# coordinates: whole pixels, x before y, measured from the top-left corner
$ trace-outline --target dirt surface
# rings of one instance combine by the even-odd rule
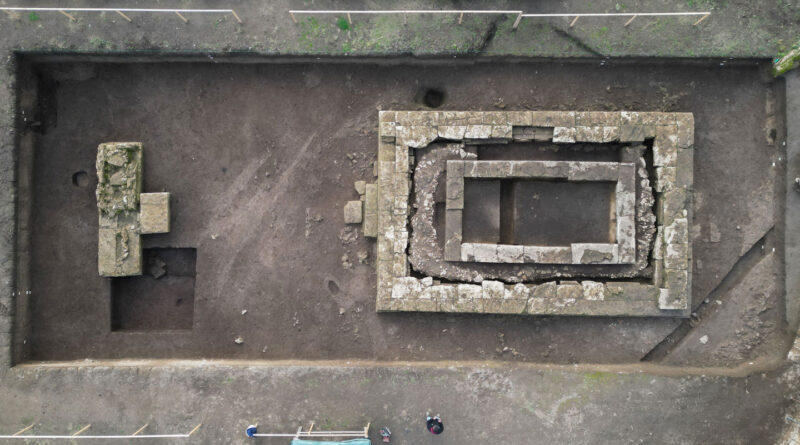
[[[399,65],[333,64],[41,64],[37,68],[42,80],[45,111],[35,148],[31,257],[31,330],[27,343],[31,360],[129,357],[327,358],[414,359],[479,359],[601,363],[638,361],[675,329],[679,321],[665,319],[469,316],[375,313],[374,242],[363,239],[359,229],[343,226],[342,205],[356,196],[353,180],[373,180],[378,109],[415,109],[419,90],[434,86],[446,92],[442,109],[530,109],[691,111],[696,114],[695,223],[703,235],[712,223],[720,234],[694,243],[694,258],[703,264],[694,271],[695,302],[702,301],[739,259],[744,238],[764,236],[746,229],[754,220],[775,217],[748,212],[748,196],[761,185],[777,153],[765,144],[763,112],[768,84],[757,66],[646,64],[609,65],[552,63]],[[97,219],[94,198],[95,177],[73,183],[75,172],[92,172],[97,143],[132,139],[144,143],[144,192],[172,192],[172,222],[170,234],[144,236],[144,247],[197,248],[193,323],[191,332],[111,332],[110,287],[96,272]],[[772,310],[767,317],[780,318],[780,310]]]

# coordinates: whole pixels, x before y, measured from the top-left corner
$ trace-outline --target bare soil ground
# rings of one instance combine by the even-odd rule
[[[694,268],[693,292],[696,305],[719,286],[742,255],[746,255],[756,241],[780,239],[781,233],[771,228],[783,209],[771,205],[776,183],[772,165],[781,149],[766,145],[764,125],[767,91],[773,87],[760,65],[682,65],[677,62],[600,65],[596,63],[414,63],[393,65],[366,63],[213,64],[209,63],[38,63],[42,107],[35,148],[33,196],[21,196],[21,205],[32,205],[32,224],[31,257],[31,331],[27,343],[30,360],[140,357],[278,359],[367,358],[381,360],[520,360],[564,363],[585,362],[621,363],[641,360],[682,322],[670,319],[471,316],[427,314],[375,314],[374,243],[343,223],[342,204],[357,197],[352,182],[373,179],[379,109],[417,109],[427,87],[445,92],[441,109],[519,109],[692,111],[696,120]],[[97,144],[110,141],[144,142],[144,191],[172,192],[171,233],[144,236],[144,248],[196,248],[192,330],[112,330],[111,283],[97,275],[97,220],[93,170]],[[727,348],[745,352],[724,356],[724,365],[772,353],[787,339],[777,332],[783,317],[780,288],[757,313],[757,335],[743,337],[750,347]],[[704,364],[702,348],[681,359],[686,364]],[[783,270],[780,255],[774,267]]]

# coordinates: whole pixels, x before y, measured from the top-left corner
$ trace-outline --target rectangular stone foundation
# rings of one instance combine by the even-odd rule
[[[690,313],[691,261],[690,227],[694,120],[691,113],[590,112],[532,111],[477,112],[447,111],[443,112],[383,111],[379,114],[380,139],[378,152],[377,243],[377,311],[409,311],[606,316],[653,316],[686,317]],[[653,278],[647,283],[616,281],[569,281],[555,280],[545,283],[508,285],[498,281],[484,280],[482,284],[452,283],[442,284],[431,278],[410,277],[407,258],[410,179],[410,163],[415,149],[422,148],[439,138],[473,144],[498,143],[526,140],[548,140],[562,144],[581,142],[608,143],[653,141],[653,162],[656,172],[657,234],[651,262],[654,269]],[[577,163],[543,164],[508,161],[467,163],[456,161],[452,170],[447,164],[447,218],[454,221],[446,227],[452,236],[445,240],[445,255],[455,261],[566,262],[582,265],[587,255],[619,261],[632,255],[636,240],[631,215],[636,202],[634,164],[596,165],[586,162]],[[464,206],[463,177],[492,178],[525,175],[529,177],[554,177],[575,181],[614,177],[616,185],[617,244],[574,243],[569,246],[520,246],[461,242],[459,227]]]

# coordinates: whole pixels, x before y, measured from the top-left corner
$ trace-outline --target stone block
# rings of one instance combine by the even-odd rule
[[[581,142],[602,143],[604,138],[604,130],[602,126],[576,126],[575,138],[576,142]]]
[[[654,301],[658,298],[659,291],[656,286],[634,282],[605,282],[606,289],[605,296],[605,300],[618,300],[635,301],[639,300],[648,301]]]
[[[446,261],[461,261],[462,227],[462,210],[458,209],[447,209],[445,213],[445,240],[444,257]]]
[[[359,195],[364,195],[366,192],[366,181],[355,181],[354,184],[354,188]]]
[[[491,139],[512,139],[512,125],[492,125]]]
[[[472,246],[473,246],[474,260],[476,262],[480,262],[497,263],[497,244],[473,243]]]
[[[170,231],[170,207],[169,203],[170,193],[140,193],[140,233],[145,234],[166,233]]]
[[[531,114],[531,125],[539,127],[575,127],[575,117],[576,113],[573,111],[533,111]]]
[[[689,242],[688,229],[688,223],[686,218],[676,218],[671,224],[664,226],[664,241],[669,244],[680,244]]]
[[[498,245],[497,250],[497,257],[499,263],[524,263],[523,254],[523,246],[519,245]]]
[[[619,179],[617,184],[616,193],[625,192],[635,192],[636,177],[635,168],[635,164],[631,163],[620,163],[618,167],[618,175]]]
[[[120,229],[99,228],[98,257],[98,267],[99,275],[107,277],[142,275],[142,252],[140,235],[136,230],[124,227]]]
[[[487,299],[494,299],[501,300],[504,298],[505,288],[503,283],[499,281],[484,280],[481,285],[482,285],[482,298]]]
[[[554,127],[553,140],[554,143],[575,143],[576,141],[575,137],[576,131],[574,127]]]
[[[474,247],[472,243],[461,243],[461,262],[474,262],[475,260],[474,251]]]
[[[575,112],[575,124],[578,126],[588,126],[592,127],[597,126],[618,126],[620,122],[620,112],[591,111]]]
[[[605,243],[571,243],[572,253],[572,264],[616,264],[618,261],[618,248],[617,244]]]
[[[603,143],[615,142],[619,140],[619,126],[603,126]]]
[[[535,141],[540,141],[544,142],[552,140],[554,135],[554,128],[550,127],[535,127],[535,131],[534,138]]]
[[[617,181],[619,176],[618,163],[612,162],[568,162],[569,168],[568,181],[588,181],[592,182],[601,181]]]
[[[605,286],[603,283],[592,281],[582,281],[581,285],[583,289],[583,296],[586,300],[599,301],[603,301],[605,298]]]
[[[533,298],[550,299],[556,298],[557,283],[553,281],[549,282],[545,282],[537,285],[531,289],[531,295]]]
[[[468,125],[465,132],[464,139],[487,139],[491,138],[492,132],[492,125]]]
[[[530,296],[531,292],[531,288],[527,285],[520,283],[518,283],[505,289],[503,298],[507,299],[526,300]]]
[[[384,142],[394,142],[396,137],[396,122],[380,122],[379,127],[380,139]]]
[[[396,299],[417,299],[422,292],[423,286],[418,279],[411,277],[400,277],[394,279],[392,290],[391,298]]]
[[[688,268],[689,265],[688,260],[688,244],[682,243],[679,244],[671,243],[665,245],[663,262],[664,260],[664,267],[668,269],[684,270]]]
[[[410,156],[408,147],[404,145],[396,145],[395,154],[395,174],[399,173],[406,174],[410,171],[409,162],[409,158]],[[394,180],[397,181],[397,175]]]
[[[676,137],[674,133],[662,130],[664,127],[660,127],[653,145],[653,164],[656,166],[660,166],[673,167],[677,165],[677,153],[678,149],[676,143]]]
[[[566,301],[582,299],[583,295],[583,288],[581,284],[575,281],[561,281],[556,287],[556,300]]]
[[[656,167],[656,175],[655,190],[660,193],[667,191],[672,190],[676,188],[677,176],[677,167]]]
[[[685,217],[684,212],[688,207],[688,190],[685,188],[677,188],[663,193],[662,206],[662,224],[669,225],[677,218]]]
[[[363,219],[363,205],[362,201],[358,200],[357,201],[348,201],[344,208],[344,222],[347,224],[358,224],[362,223]]]
[[[552,299],[542,298],[530,297],[527,302],[526,313],[531,315],[540,314],[545,314],[549,313],[549,304]]]
[[[459,284],[456,286],[457,292],[457,299],[455,305],[456,312],[478,312],[482,311],[482,286],[471,284]]]
[[[678,148],[684,149],[692,147],[694,142],[694,119],[692,113],[680,113],[676,119],[677,127],[676,141]]]
[[[531,246],[527,245],[523,247],[523,259],[525,263],[556,264],[570,264],[573,260],[573,256],[571,247],[565,246]]]
[[[645,140],[646,136],[646,131],[644,127],[640,125],[628,125],[624,124],[619,127],[619,142],[641,142]]]
[[[508,124],[515,126],[531,126],[531,111],[510,111],[506,112],[506,116]]]
[[[693,163],[694,157],[693,155],[694,151],[692,148],[678,150],[677,157],[677,163],[675,183],[676,187],[691,187],[693,184]]]
[[[449,171],[446,178],[446,209],[464,209],[464,175],[459,176],[455,173],[451,174]]]
[[[379,122],[392,122],[396,121],[396,117],[397,113],[396,111],[390,111],[382,110],[380,111],[379,112]]]
[[[464,125],[439,125],[438,128],[438,134],[440,138],[452,140],[460,140],[464,139],[467,127]]]
[[[438,137],[437,129],[434,127],[424,125],[404,126],[396,125],[396,138],[398,145],[416,148],[422,148],[428,145]]]

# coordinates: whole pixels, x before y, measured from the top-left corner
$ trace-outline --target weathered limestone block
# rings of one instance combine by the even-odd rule
[[[507,177],[512,174],[512,169],[516,161],[464,161],[464,177],[487,178],[498,178]]]
[[[573,127],[555,127],[553,135],[553,143],[575,143],[576,129]]]
[[[581,284],[583,288],[583,297],[588,300],[601,301],[605,300],[605,286],[603,283],[591,281],[582,281]]]
[[[497,244],[473,243],[472,246],[473,246],[474,262],[482,262],[497,263]]]
[[[509,111],[505,112],[508,124],[515,126],[531,126],[531,111]]]
[[[522,283],[518,283],[505,289],[503,297],[505,299],[527,300],[530,296],[531,292],[531,287]]]
[[[366,184],[365,189],[364,211],[363,232],[365,237],[376,237],[378,230],[378,206],[377,202],[378,196],[377,184]]]
[[[491,139],[512,139],[512,125],[492,125]]]
[[[99,228],[98,257],[98,269],[99,275],[109,277],[142,275],[142,251],[138,229],[135,223],[117,228]]]
[[[457,312],[478,312],[482,311],[482,286],[471,284],[459,284],[456,286],[457,292],[457,299],[455,305]]]
[[[465,132],[464,139],[487,139],[491,138],[492,132],[492,125],[468,125]]]
[[[460,209],[446,209],[445,216],[445,241],[444,256],[446,261],[461,261],[462,227],[462,217],[463,211]]]
[[[606,288],[605,297],[606,300],[628,300],[626,301],[636,300],[653,301],[657,298],[659,291],[657,287],[640,283],[632,282],[608,282],[604,284]]]
[[[397,144],[415,148],[422,148],[428,145],[438,137],[437,129],[434,127],[422,125],[404,126],[397,125],[396,130]]]
[[[663,193],[662,209],[662,220],[663,224],[668,225],[677,218],[681,218],[685,216],[684,213],[688,207],[687,205],[689,196],[687,188],[675,188],[677,189],[667,191]]]
[[[618,126],[620,122],[620,112],[589,111],[575,112],[575,125],[580,126]]]
[[[603,142],[605,143],[619,141],[619,126],[603,126]]]
[[[619,263],[631,263],[635,262],[636,250],[635,221],[633,217],[630,217],[622,217],[617,219],[617,243],[618,247]]]
[[[394,142],[396,137],[396,122],[380,122],[379,133],[380,131],[380,137],[381,141],[386,142]]]
[[[677,167],[656,167],[656,175],[655,190],[658,192],[665,192],[676,188],[677,176]]]
[[[523,246],[523,256],[524,262],[529,263],[556,264],[569,264],[573,262],[573,255],[571,247],[561,246]]]
[[[572,253],[572,264],[614,264],[618,262],[618,248],[617,244],[603,243],[571,243]]]
[[[646,128],[640,125],[634,125],[624,124],[619,127],[619,142],[640,142],[644,141],[647,135]]]
[[[565,112],[559,111],[533,111],[531,114],[531,125],[541,127],[575,127],[575,120],[576,112],[572,111]]]
[[[500,300],[504,298],[505,288],[503,283],[499,281],[484,280],[482,283],[482,298],[487,299],[495,299]]]
[[[604,130],[602,126],[578,126],[574,128],[576,129],[575,138],[576,142],[585,142],[602,143],[604,138]]]
[[[424,289],[419,279],[411,277],[400,277],[394,279],[391,297],[393,299],[417,299]]]
[[[688,244],[684,243],[677,244],[675,243],[665,244],[663,261],[664,259],[664,267],[668,269],[688,269]]]
[[[556,287],[556,300],[559,300],[563,302],[568,302],[577,300],[582,298],[583,294],[583,288],[581,284],[575,281],[561,281]]]
[[[677,126],[677,138],[676,142],[678,148],[684,149],[692,147],[694,142],[694,118],[692,113],[681,113],[676,120]]]
[[[463,209],[464,203],[464,180],[465,166],[464,161],[447,161],[446,188],[446,209]]]
[[[363,219],[363,205],[362,201],[358,200],[357,201],[348,201],[344,208],[344,222],[347,224],[360,224]]]
[[[140,193],[140,204],[141,208],[140,217],[140,233],[145,234],[166,233],[170,231],[170,218],[169,193]]]
[[[568,181],[617,181],[619,177],[619,164],[614,162],[569,162],[569,166]]]
[[[674,167],[677,162],[677,137],[675,131],[675,127],[669,126],[659,127],[658,128],[653,146],[653,164],[656,166],[661,166]]]
[[[694,149],[690,148],[688,149],[684,149],[678,150],[677,157],[677,163],[675,183],[675,187],[691,187],[693,184]]]
[[[439,125],[438,128],[438,134],[440,138],[447,139],[456,140],[460,140],[464,139],[467,127],[464,125]]]
[[[686,218],[675,218],[671,225],[664,226],[664,241],[669,244],[676,243],[674,244],[689,243],[688,228],[688,223]]]
[[[466,262],[471,262],[475,261],[474,252],[474,247],[472,243],[461,243],[461,261]]]
[[[533,286],[531,290],[531,296],[535,298],[552,299],[556,297],[557,283],[553,281],[547,282]]]
[[[497,250],[497,254],[498,262],[503,263],[524,263],[523,254],[523,246],[519,245],[498,245]]]
[[[354,183],[354,187],[356,191],[359,195],[364,195],[366,192],[366,181],[361,180],[359,181],[355,181]]]

